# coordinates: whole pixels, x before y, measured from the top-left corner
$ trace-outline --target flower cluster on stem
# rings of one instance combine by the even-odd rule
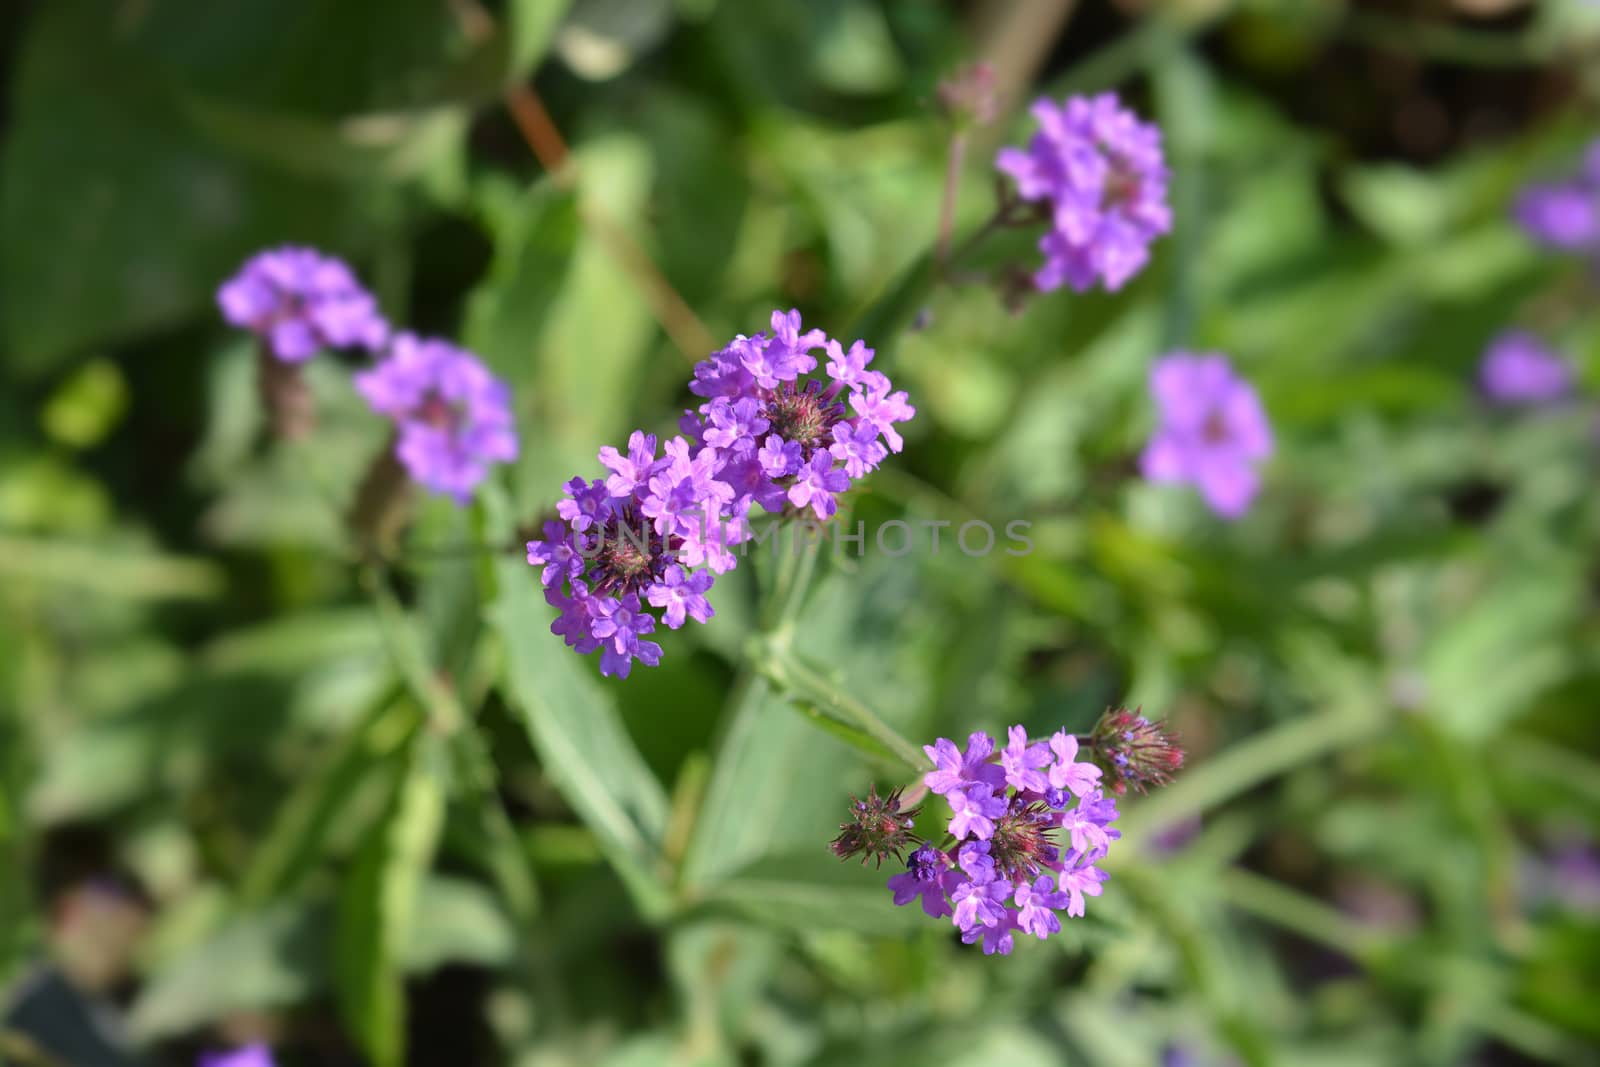
[[[923,749],[935,767],[922,780],[929,791],[944,796],[952,812],[943,843],[923,842],[909,857],[906,870],[887,880],[896,906],[918,901],[931,919],[950,918],[966,944],[981,943],[985,954],[1010,954],[1017,931],[1043,939],[1061,930],[1061,914],[1083,916],[1087,897],[1100,895],[1106,875],[1097,865],[1120,833],[1109,825],[1118,817],[1115,802],[1100,791],[1101,768],[1079,759],[1078,738],[1062,730],[1046,741],[1031,741],[1021,725],[1009,729],[1006,746],[997,752],[994,738],[982,731],[971,734],[964,751],[944,737]]]
[[[527,547],[529,563],[540,567],[548,601],[561,611],[551,628],[582,654],[600,651],[602,673],[626,677],[635,659],[653,667],[659,660],[661,646],[647,639],[659,620],[675,630],[688,619],[706,623],[714,613],[706,596],[715,578],[738,565],[732,548],[749,540],[752,509],[792,517],[808,512],[823,521],[835,515],[838,496],[904,445],[896,426],[915,412],[884,374],[867,368],[875,353],[858,339],[848,350],[819,330],[804,331],[797,311],[771,313],[771,332],[739,337],[695,367],[689,390],[705,401],[680,419],[681,432],[657,448],[657,436],[635,431],[625,453],[609,446],[600,450],[599,462],[611,472],[605,479],[569,481],[557,515]],[[826,355],[825,379],[806,378],[818,368],[817,351]]]

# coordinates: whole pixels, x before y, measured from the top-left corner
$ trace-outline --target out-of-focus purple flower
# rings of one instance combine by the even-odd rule
[[[1144,477],[1157,482],[1184,482],[1196,486],[1212,510],[1224,518],[1236,518],[1246,513],[1260,486],[1256,467],[1273,453],[1271,429],[1254,387],[1236,374],[1222,355],[1177,352],[1155,362],[1150,375],[1150,389],[1158,409],[1158,426],[1140,458]]]
[[[306,247],[285,247],[259,252],[218,289],[217,301],[227,322],[260,335],[278,360],[303,363],[324,347],[363,347],[377,352],[384,344],[390,331],[372,296],[360,285],[346,263]]]
[[[970,735],[965,753],[945,737],[923,748],[936,768],[924,776],[924,786],[947,799],[953,814],[948,827],[951,842],[941,849],[927,843],[913,853],[906,872],[888,880],[898,906],[920,897],[929,916],[951,918],[967,944],[981,943],[986,954],[1009,954],[1018,930],[1042,939],[1062,929],[1059,912],[1081,917],[1086,897],[1099,895],[1106,876],[1096,865],[1120,834],[1108,825],[1118,817],[1115,804],[1093,789],[1075,802],[1071,791],[1051,785],[1047,768],[1060,766],[1060,754],[1044,741],[1031,742],[1021,725],[1008,729],[1008,744],[997,755],[993,737],[981,731]],[[1069,836],[1073,847],[1064,849],[1055,835]],[[1092,782],[1094,777],[1071,774],[1069,780]],[[1067,754],[1068,766],[1081,766],[1072,761],[1076,748]]]
[[[1060,104],[1043,98],[1031,108],[1039,127],[1025,150],[1008,146],[997,155],[997,168],[1015,181],[1020,198],[1047,204],[1053,224],[1039,243],[1047,261],[1034,277],[1036,287],[1048,291],[1067,284],[1081,293],[1099,282],[1114,292],[1147,264],[1151,243],[1171,228],[1171,213],[1167,200],[1168,177],[1159,130],[1124,108],[1114,93],[1073,97]]]
[[[275,1067],[275,1062],[268,1047],[263,1044],[254,1044],[229,1051],[201,1053],[197,1067]]]
[[[1565,179],[1529,184],[1516,199],[1512,215],[1529,236],[1539,243],[1561,250],[1600,253],[1600,139],[1589,145],[1578,172]]]
[[[372,368],[355,376],[355,386],[375,411],[393,418],[397,425],[396,455],[416,482],[465,504],[494,464],[514,461],[519,448],[510,404],[510,391],[471,353],[443,341],[402,333],[394,338],[385,357]]]
[[[1514,330],[1501,334],[1492,341],[1485,353],[1479,369],[1479,382],[1485,396],[1494,403],[1506,406],[1541,405],[1560,400],[1570,392],[1573,382],[1572,370],[1567,363],[1532,334]]]

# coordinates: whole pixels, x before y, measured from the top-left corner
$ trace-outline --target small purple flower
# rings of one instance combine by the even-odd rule
[[[1070,791],[1074,796],[1081,797],[1097,787],[1102,771],[1092,764],[1074,762],[1080,747],[1076,737],[1062,729],[1050,739],[1049,746],[1056,760],[1049,768],[1048,777],[1050,788]],[[1054,807],[1062,806],[1052,803]]]
[[[1573,378],[1571,367],[1536,337],[1526,332],[1513,330],[1500,334],[1489,346],[1480,365],[1479,379],[1484,395],[1494,403],[1507,406],[1548,404],[1563,399],[1571,390]]]
[[[1001,754],[1001,765],[1005,773],[1007,784],[1020,791],[1045,792],[1050,783],[1040,769],[1051,763],[1050,748],[1045,743],[1028,744],[1026,729],[1019,725],[1010,728],[1008,735],[1008,744]]]
[[[782,478],[795,473],[802,465],[802,446],[797,442],[785,441],[776,434],[770,434],[757,454],[762,473],[773,479]]]
[[[741,455],[749,453],[769,426],[768,420],[762,417],[760,405],[752,397],[742,397],[736,400],[718,398],[711,403],[708,414],[709,425],[704,429],[703,440],[705,444]]]
[[[1047,261],[1034,277],[1036,288],[1048,291],[1067,284],[1081,293],[1100,281],[1109,290],[1117,290],[1147,263],[1150,243],[1171,229],[1171,212],[1167,202],[1168,171],[1163,155],[1160,131],[1123,107],[1114,93],[1072,98],[1059,105],[1047,99],[1037,100],[1031,109],[1040,126],[1026,149],[1004,148],[997,157],[996,167],[1015,181],[1021,199],[1048,204],[1053,227],[1039,241]]]
[[[1085,913],[1085,896],[1101,896],[1107,875],[1086,858],[1082,858],[1076,865],[1061,871],[1058,877],[1059,892],[1065,898],[1064,907],[1070,917],[1082,917]]]
[[[637,594],[630,593],[621,598],[600,598],[590,630],[593,636],[602,642],[601,673],[626,678],[630,672],[633,659],[637,658],[648,666],[657,665],[662,651],[659,645],[641,638],[654,631],[656,619],[643,611]]]
[[[697,622],[706,623],[715,613],[705,595],[715,580],[713,575],[703,571],[690,574],[677,564],[666,568],[661,580],[647,590],[646,598],[652,606],[665,609],[662,619],[670,629],[678,629],[684,624],[686,617],[693,617]]]
[[[978,884],[987,884],[995,879],[995,865],[988,842],[984,840],[969,840],[960,846],[957,856],[958,865],[971,881]]]
[[[824,368],[829,377],[843,386],[853,386],[862,383],[868,365],[872,360],[875,354],[874,350],[867,347],[862,340],[856,340],[846,352],[838,341],[829,340],[826,346],[826,351],[829,359]]]
[[[831,454],[836,459],[844,462],[845,474],[850,478],[860,478],[875,468],[888,454],[887,448],[878,441],[880,430],[872,424],[864,422],[854,428],[842,423],[834,426],[834,442],[830,447]]]
[[[558,515],[571,525],[572,529],[580,533],[590,528],[598,521],[604,521],[609,495],[605,488],[605,483],[598,479],[588,483],[580,478],[573,478],[563,486],[567,499],[560,501],[557,506]]]
[[[984,732],[978,731],[969,736],[967,749],[964,755],[951,740],[939,738],[933,746],[923,746],[923,751],[937,769],[924,775],[924,783],[934,794],[945,794],[972,784],[981,783],[997,789],[1003,781],[1004,773],[1002,769],[987,762],[994,749],[994,739]]]
[[[197,1067],[275,1067],[275,1062],[268,1047],[263,1044],[254,1044],[225,1052],[203,1053],[199,1058]]]
[[[449,343],[402,333],[394,338],[385,357],[370,370],[355,375],[355,386],[374,410],[395,420],[398,428],[397,456],[415,481],[434,491],[448,494],[464,505],[494,464],[514,461],[519,451],[507,387],[489,372],[474,355]]]
[[[1270,456],[1273,446],[1270,428],[1255,390],[1234,372],[1222,355],[1178,353],[1157,360],[1150,373],[1150,388],[1158,408],[1159,426],[1140,457],[1144,477],[1156,482],[1185,482],[1195,485],[1214,512],[1228,519],[1244,515],[1260,486],[1256,466]]]
[[[964,944],[970,945],[981,941],[984,955],[1009,955],[1014,947],[1014,914],[1007,910],[1005,917],[1007,921],[991,926],[977,925],[963,932],[961,938]]]
[[[287,247],[260,252],[218,289],[217,300],[228,323],[251,331],[264,338],[276,358],[288,362],[303,362],[325,347],[363,347],[376,352],[383,347],[390,331],[372,296],[361,286],[345,263],[309,248]]]
[[[985,785],[973,785],[946,793],[946,798],[955,814],[949,825],[949,832],[959,840],[970,835],[980,839],[987,839],[994,833],[994,820],[1005,814],[1008,805],[1004,797],[995,795],[991,788]]]
[[[1007,920],[1007,910],[1003,904],[1012,892],[1011,884],[1003,880],[984,882],[966,881],[957,886],[951,897],[954,904],[953,921],[964,933],[976,926],[994,927]]]
[[[850,479],[846,472],[834,469],[834,458],[831,452],[819,451],[813,457],[810,464],[799,471],[795,484],[788,489],[788,500],[796,506],[803,509],[809,505],[819,520],[825,521],[833,516],[837,507],[835,495],[849,489]]]
[[[891,393],[885,381],[878,388],[853,394],[850,399],[850,405],[864,423],[883,435],[890,451],[898,453],[903,449],[903,438],[894,428],[895,423],[907,421],[914,416],[916,410],[907,403],[907,394],[903,391]]]
[[[703,450],[691,456],[691,447],[683,437],[675,437],[664,445],[665,457],[655,466],[641,510],[644,515],[654,519],[657,532],[663,535],[674,535],[704,523],[708,516],[720,515],[734,497],[732,487],[714,478],[717,461],[715,451]]]
[[[895,906],[904,906],[921,896],[923,910],[931,918],[944,918],[952,914],[944,882],[951,873],[951,863],[947,855],[930,845],[923,845],[909,858],[907,871],[889,878],[887,883],[892,892]]]
[[[528,541],[526,546],[528,563],[543,567],[541,582],[547,588],[564,580],[582,574],[584,561],[569,535],[567,527],[556,521],[547,521],[543,526],[544,539]]]
[[[1051,876],[1043,873],[1033,883],[1021,882],[1016,886],[1014,899],[1018,907],[1017,922],[1018,928],[1042,940],[1061,929],[1059,920],[1052,909],[1060,907]]]
[[[1073,849],[1077,852],[1086,854],[1107,849],[1111,841],[1121,838],[1120,831],[1110,828],[1110,823],[1118,818],[1115,801],[1096,791],[1082,798],[1076,808],[1063,814],[1061,826],[1068,832]]]
[[[1540,243],[1562,251],[1583,251],[1600,247],[1600,178],[1589,178],[1585,176],[1567,181],[1533,185],[1526,188],[1515,203],[1514,217],[1528,235]]]
[[[606,493],[613,497],[628,497],[639,487],[646,484],[655,463],[656,436],[634,430],[629,439],[627,456],[621,455],[616,448],[609,446],[602,447],[599,452],[599,462],[613,473],[604,482]]]

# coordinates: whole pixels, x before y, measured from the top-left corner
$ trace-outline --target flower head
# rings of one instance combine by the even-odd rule
[[[275,1067],[275,1062],[268,1047],[262,1044],[254,1044],[226,1052],[203,1053],[199,1058],[197,1067]]]
[[[1060,104],[1040,98],[1031,109],[1040,126],[1025,149],[1007,147],[997,155],[997,169],[1014,180],[1020,198],[1038,202],[1048,209],[1052,224],[1039,243],[1047,261],[1033,278],[1038,289],[1049,291],[1065,284],[1082,293],[1098,282],[1114,292],[1146,265],[1149,245],[1171,228],[1171,212],[1167,202],[1168,171],[1162,149],[1160,131],[1123,107],[1115,94],[1105,93],[1092,97],[1073,97]]]
[[[911,855],[907,871],[889,878],[895,904],[902,906],[920,898],[929,917],[951,919],[967,945],[981,942],[987,954],[1009,954],[1018,930],[1042,939],[1061,930],[1060,911],[1082,916],[1085,897],[1099,895],[1105,876],[1095,865],[1120,834],[1109,825],[1117,818],[1116,805],[1091,787],[1100,774],[1097,768],[1075,763],[1076,741],[1069,750],[1059,740],[1073,736],[1061,732],[1050,742],[1030,742],[1024,727],[1014,726],[1007,733],[1008,744],[997,753],[993,737],[980,731],[970,735],[964,752],[944,737],[923,749],[936,768],[923,777],[926,788],[945,797],[952,812],[945,846],[923,843]],[[1060,780],[1083,788],[1079,793],[1051,785],[1051,775],[1062,767]]]
[[[1479,381],[1484,395],[1492,402],[1506,406],[1547,404],[1565,398],[1572,386],[1573,376],[1570,366],[1534,336],[1525,332],[1512,330],[1501,334],[1493,340],[1485,353],[1479,369]]]
[[[346,263],[308,248],[287,246],[258,253],[218,289],[217,301],[227,322],[258,334],[278,359],[288,362],[304,362],[322,348],[360,346],[376,352],[384,345],[390,331],[372,296],[360,285]]]
[[[915,415],[904,391],[896,392],[885,374],[867,369],[875,352],[859,339],[847,349],[818,329],[804,330],[798,311],[772,312],[769,332],[740,336],[696,366],[689,389],[706,401],[685,419],[686,437],[700,442],[700,455],[711,455],[713,476],[735,492],[731,507],[742,514],[753,505],[769,511],[808,511],[824,522],[837,511],[837,497],[904,444],[896,425]],[[807,377],[817,370],[819,349],[827,357],[822,377]]]
[[[1255,389],[1234,372],[1224,357],[1214,354],[1192,354],[1177,352],[1156,362],[1150,373],[1150,388],[1158,408],[1158,427],[1140,458],[1144,477],[1156,482],[1187,482],[1196,486],[1212,510],[1225,518],[1236,518],[1246,513],[1260,485],[1256,466],[1272,454],[1272,433]]]
[[[396,455],[416,482],[465,504],[494,463],[509,462],[517,457],[518,443],[511,410],[509,389],[471,353],[443,341],[402,333],[394,338],[384,358],[372,368],[355,376],[355,386],[375,411],[393,418],[397,425]]]
[[[1526,233],[1537,242],[1558,250],[1600,253],[1600,139],[1590,144],[1578,173],[1564,179],[1531,184],[1524,189],[1515,202],[1513,216]]]

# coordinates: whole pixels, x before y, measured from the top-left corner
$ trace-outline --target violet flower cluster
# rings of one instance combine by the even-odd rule
[[[1100,895],[1107,875],[1096,865],[1120,833],[1109,825],[1118,817],[1116,804],[1100,791],[1101,768],[1078,760],[1078,738],[1062,730],[1046,741],[1030,742],[1021,725],[1009,728],[1007,745],[997,753],[994,739],[982,731],[971,734],[964,752],[947,738],[923,749],[936,767],[923,778],[929,791],[944,796],[952,811],[946,844],[923,843],[909,858],[906,871],[887,880],[896,905],[904,906],[920,898],[923,911],[932,918],[950,918],[967,945],[981,941],[985,954],[1010,954],[1018,931],[1043,939],[1061,930],[1060,911],[1073,918],[1084,915],[1086,897]]]
[[[363,347],[379,358],[372,368],[355,375],[355,385],[373,410],[395,421],[395,457],[415,482],[465,504],[495,464],[515,460],[518,448],[508,389],[470,352],[440,340],[393,331],[346,263],[308,248],[286,247],[258,253],[218,290],[217,300],[227,321],[256,333],[262,340],[264,365],[273,365],[265,352],[285,363],[300,365],[325,348]]]
[[[1172,218],[1167,196],[1168,174],[1159,129],[1123,107],[1115,93],[1105,93],[1092,97],[1072,97],[1059,105],[1048,99],[1037,100],[1031,109],[1040,126],[1025,149],[1006,147],[997,155],[996,167],[1015,181],[1019,197],[1048,208],[1051,227],[1038,243],[1046,261],[1034,276],[1035,287],[1049,292],[1065,284],[1082,293],[1098,282],[1115,292],[1146,265],[1153,240],[1171,230]]]
[[[278,359],[295,364],[307,361],[323,348],[361,347],[376,352],[382,349],[390,330],[372,295],[363,288],[345,262],[308,248],[287,246],[258,253],[218,290],[217,299],[225,319],[233,325],[256,333]]]
[[[689,618],[704,624],[714,613],[706,595],[715,578],[738,565],[732,547],[749,540],[751,510],[829,520],[836,512],[838,496],[904,444],[895,425],[912,417],[915,411],[882,373],[867,369],[875,353],[858,339],[848,350],[819,330],[802,331],[799,312],[772,312],[770,332],[740,337],[696,366],[689,390],[707,401],[680,419],[681,433],[660,445],[654,435],[634,431],[625,453],[607,446],[598,457],[611,474],[604,479],[569,481],[556,519],[544,524],[544,537],[527,543],[529,563],[540,567],[547,600],[561,612],[551,627],[583,655],[600,650],[602,674],[626,677],[635,658],[651,667],[659,661],[661,646],[648,639],[659,621],[676,630]],[[825,381],[805,378],[818,367],[817,351],[826,355]]]
[[[1517,221],[1530,237],[1542,244],[1559,250],[1593,254],[1600,263],[1600,139],[1589,146],[1582,165],[1576,174],[1565,179],[1526,186],[1516,202],[1513,213]]]
[[[1546,405],[1566,398],[1573,386],[1572,368],[1536,336],[1521,330],[1509,330],[1497,336],[1488,346],[1479,368],[1479,383],[1484,396],[1494,404],[1505,406]]]
[[[1234,372],[1223,355],[1176,352],[1159,360],[1151,367],[1149,385],[1158,409],[1158,427],[1140,457],[1143,476],[1154,482],[1181,482],[1195,485],[1212,511],[1228,519],[1244,515],[1259,489],[1258,465],[1273,453],[1272,431],[1255,389]]]
[[[392,339],[384,359],[355,377],[355,386],[374,411],[389,417],[396,423],[396,456],[414,480],[432,491],[447,494],[464,505],[495,463],[511,462],[519,453],[508,387],[492,375],[472,353],[441,340],[400,333]]]
[[[203,1053],[198,1060],[197,1067],[275,1067],[275,1062],[269,1048],[263,1044],[251,1044],[227,1052]]]

